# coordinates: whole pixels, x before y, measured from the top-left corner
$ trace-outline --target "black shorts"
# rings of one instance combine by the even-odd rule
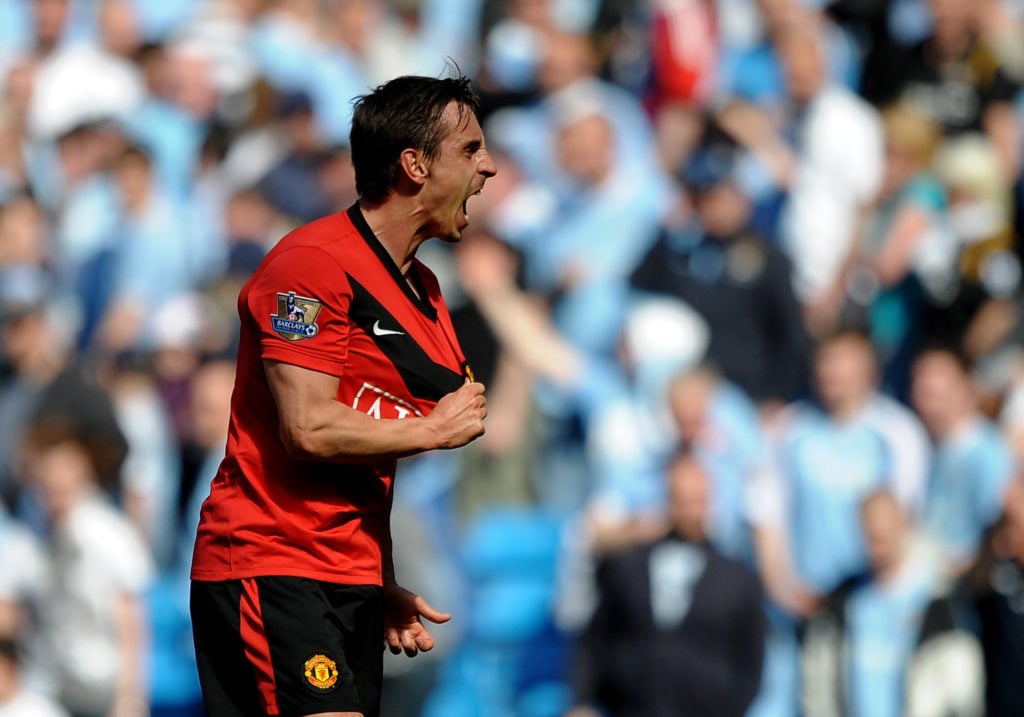
[[[198,669],[207,714],[213,717],[262,717],[267,714],[288,717],[334,711],[360,712],[367,717],[378,717],[383,668],[383,608],[380,587],[335,584],[303,578],[272,576],[218,582],[192,581],[191,612]]]

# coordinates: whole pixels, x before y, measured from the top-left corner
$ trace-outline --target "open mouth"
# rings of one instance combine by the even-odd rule
[[[468,219],[468,203],[470,198],[480,195],[481,190],[477,190],[477,191],[466,197],[463,202],[462,207],[463,218]]]

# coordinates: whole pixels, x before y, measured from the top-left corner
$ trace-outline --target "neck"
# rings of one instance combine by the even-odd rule
[[[360,199],[359,205],[367,223],[404,276],[407,273],[418,248],[429,236],[425,235],[419,211],[413,204],[397,200],[390,200],[386,203],[372,204]]]
[[[831,413],[836,420],[842,422],[850,419],[858,414],[865,402],[865,397],[860,396],[843,399],[837,402],[832,408]]]
[[[955,435],[973,420],[975,414],[973,413],[959,413],[945,417],[936,423],[934,430],[934,434],[939,438],[949,438]]]
[[[876,563],[873,570],[876,581],[883,584],[889,583],[897,578],[907,560],[910,548],[907,537],[903,537],[900,541],[899,545],[895,552]]]
[[[687,518],[677,518],[672,526],[671,531],[678,537],[690,542],[702,542],[705,538],[705,529],[702,522],[697,522]]]
[[[875,572],[875,576],[878,583],[885,584],[889,583],[894,580],[897,576],[903,563],[902,555],[895,557],[886,564],[876,567]]]

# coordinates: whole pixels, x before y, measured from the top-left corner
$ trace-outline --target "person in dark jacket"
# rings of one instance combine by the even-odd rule
[[[675,296],[691,305],[708,323],[711,339],[706,356],[726,378],[739,385],[759,404],[788,402],[800,396],[806,386],[809,346],[802,310],[794,292],[791,263],[781,251],[760,237],[751,227],[753,205],[738,183],[736,149],[713,139],[697,151],[679,174],[681,215],[664,220],[656,242],[630,278],[635,290]]]
[[[572,674],[576,705],[568,714],[577,717],[605,713],[616,717],[739,717],[746,712],[760,686],[766,625],[759,579],[743,565],[721,555],[706,540],[710,483],[703,467],[691,454],[681,453],[674,457],[667,470],[670,528],[661,538],[612,554],[597,569],[598,607],[578,646]]]

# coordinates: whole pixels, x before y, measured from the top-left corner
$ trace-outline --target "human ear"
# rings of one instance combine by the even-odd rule
[[[420,184],[424,182],[428,174],[428,169],[421,153],[417,150],[409,148],[403,151],[400,156],[400,163],[405,173],[411,181]]]

